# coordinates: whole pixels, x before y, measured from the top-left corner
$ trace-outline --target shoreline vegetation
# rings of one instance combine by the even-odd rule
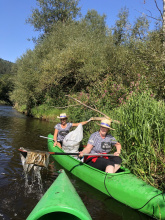
[[[155,187],[164,190],[165,188],[165,117],[165,104],[163,100],[159,101],[155,99],[151,91],[144,91],[136,93],[138,92],[129,93],[124,103],[113,109],[108,111],[103,108],[101,109],[105,114],[110,116],[110,118],[120,121],[120,124],[112,123],[112,126],[115,130],[111,132],[122,145],[122,152],[123,166],[129,168],[134,174]],[[84,120],[86,120],[90,117],[103,116],[95,112],[80,105],[74,105],[73,100],[68,100],[68,108],[60,108],[44,105],[35,107],[31,111],[33,117],[42,120],[51,121],[57,123],[60,121],[56,118],[62,112],[66,112],[69,116],[69,121],[74,121],[78,122]],[[84,126],[84,136],[83,143],[85,146],[91,133],[99,129],[98,125],[94,122],[91,122]],[[91,104],[94,97],[90,97],[83,93],[82,96],[82,101],[89,105]]]

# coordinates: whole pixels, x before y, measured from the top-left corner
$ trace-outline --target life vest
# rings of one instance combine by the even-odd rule
[[[103,155],[101,154],[105,154],[107,153],[100,153],[101,155],[99,156],[89,156],[85,159],[87,160],[92,157],[92,162],[95,163],[99,157],[103,157],[103,158],[108,159],[110,157],[105,156],[101,156]]]

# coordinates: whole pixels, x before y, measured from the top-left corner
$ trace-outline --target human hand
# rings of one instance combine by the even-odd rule
[[[80,150],[78,158],[79,156],[80,158],[83,157],[83,152],[81,151]]]
[[[57,144],[57,141],[54,141],[54,146],[53,146],[54,148]]]
[[[114,156],[119,156],[120,154],[120,152],[116,152],[115,151]]]
[[[92,116],[88,121],[88,122],[94,120],[94,118]]]

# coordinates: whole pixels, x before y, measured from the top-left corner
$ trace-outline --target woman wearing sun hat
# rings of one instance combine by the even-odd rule
[[[120,167],[122,160],[119,156],[121,152],[121,144],[118,142],[116,140],[111,134],[108,134],[108,131],[113,128],[110,127],[111,123],[111,120],[104,118],[106,119],[103,119],[99,125],[100,125],[100,130],[92,134],[89,139],[87,145],[84,149],[85,150],[81,151],[79,157],[83,157],[83,154],[89,154],[87,153],[96,154],[105,154],[110,152],[112,148],[112,146],[115,146],[116,147],[116,151],[112,157],[96,156],[89,156],[86,161],[87,164],[100,170],[104,171],[108,173],[115,173]]]
[[[67,117],[66,113],[61,113],[59,117],[58,115],[57,118],[59,118],[61,122],[62,123],[58,123],[54,128],[55,128],[54,135],[54,146],[56,146],[56,145],[61,148],[62,144],[62,142],[64,138],[69,132],[69,130],[70,130],[72,126],[77,126],[81,123],[83,125],[87,124],[88,122],[92,120],[92,118],[87,121],[82,122],[78,123],[72,123],[68,122],[67,124],[67,120],[68,116]]]

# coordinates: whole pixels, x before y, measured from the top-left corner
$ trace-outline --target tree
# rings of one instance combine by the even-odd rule
[[[11,73],[11,69],[14,64],[11,62],[4,60],[0,58],[0,75],[3,74],[10,74]]]
[[[37,0],[39,8],[41,9],[36,8],[32,10],[32,14],[31,15],[26,21],[28,23],[29,23],[34,26],[35,30],[38,31],[43,31],[44,33],[48,33],[51,31],[52,27],[53,24],[59,22],[57,21],[61,21],[63,23],[67,22],[68,20],[72,20],[76,18],[79,15],[80,11],[80,7],[78,7],[79,0]]]
[[[160,14],[161,19],[158,19],[152,16],[148,16],[147,14],[147,16],[153,19],[156,19],[159,23],[161,20],[162,24],[163,38],[163,54],[162,59],[164,63],[165,59],[165,0],[162,0],[163,4],[163,14],[162,12],[158,5],[157,0],[154,0],[156,7]],[[147,2],[144,0],[144,4]]]
[[[128,20],[129,10],[125,8],[122,8],[118,15],[119,19],[117,20],[114,29],[113,27],[113,31],[114,41],[116,45],[119,45],[124,42],[127,37],[128,26],[129,26]]]
[[[163,0],[163,48],[164,54],[163,59],[165,56],[165,0]]]
[[[146,17],[147,16],[143,16],[138,18],[137,19],[134,25],[133,24],[132,33],[133,38],[137,39],[144,40],[148,33],[149,23]]]
[[[0,100],[5,102],[11,104],[11,102],[9,96],[10,94],[13,90],[13,76],[10,74],[4,74],[4,75],[0,77]]]
[[[98,12],[94,10],[88,10],[87,14],[86,14],[84,19],[83,19],[86,23],[88,27],[91,31],[95,31],[101,33],[105,35],[106,27],[105,18],[106,20],[106,16],[104,13],[102,16],[98,14]]]
[[[37,95],[36,89],[38,86],[38,82],[40,78],[39,65],[40,67],[40,60],[38,60],[33,51],[29,50],[21,57],[21,58],[16,61],[16,65],[15,70],[16,73],[14,77],[14,89],[10,97],[13,103],[17,104],[18,106],[22,106],[26,109],[28,114],[30,114],[30,109],[36,104],[37,100]]]
[[[112,30],[113,30],[113,37],[115,45],[121,45],[126,43],[127,44],[131,42],[133,40],[144,40],[148,34],[149,28],[149,23],[148,19],[144,15],[136,19],[135,23],[132,26],[130,23],[128,19],[129,14],[129,10],[126,8],[122,8],[119,13],[118,16],[119,19],[116,21],[115,26]]]

